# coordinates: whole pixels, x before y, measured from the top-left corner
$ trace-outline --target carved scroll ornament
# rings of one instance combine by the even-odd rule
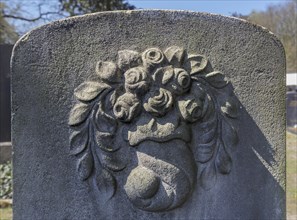
[[[70,152],[77,157],[77,169],[79,177],[83,180],[89,180],[106,199],[110,199],[114,196],[117,186],[117,177],[124,174],[124,170],[129,170],[128,175],[123,177],[125,182],[123,186],[128,198],[135,207],[148,211],[164,211],[176,208],[184,203],[191,194],[197,182],[207,191],[215,184],[217,174],[229,174],[232,167],[231,151],[236,145],[238,140],[236,131],[231,124],[232,119],[236,118],[238,113],[238,102],[234,97],[233,91],[225,93],[225,87],[229,84],[223,73],[213,70],[206,57],[198,54],[189,54],[183,48],[172,46],[163,51],[158,48],[150,48],[141,53],[130,50],[119,51],[117,62],[98,62],[94,76],[77,87],[74,92],[77,101],[70,113],[69,124],[71,128],[70,143]]]

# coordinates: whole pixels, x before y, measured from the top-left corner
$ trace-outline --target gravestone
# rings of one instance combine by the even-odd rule
[[[14,165],[14,219],[280,219],[285,218],[285,60],[283,47],[278,39],[267,30],[239,19],[201,13],[174,11],[144,11],[98,13],[54,22],[31,31],[21,38],[14,49],[12,61],[12,134]]]
[[[286,93],[286,104],[287,122],[287,126],[292,126],[292,127],[297,125],[297,91],[290,91]]]
[[[0,123],[0,142],[10,142],[11,138],[11,115],[10,108],[11,110],[11,105],[10,96],[11,98],[10,89],[10,60],[13,47],[13,45],[4,44],[0,44]]]
[[[0,142],[0,164],[3,164],[9,161],[11,161],[12,155],[12,149],[11,142]]]

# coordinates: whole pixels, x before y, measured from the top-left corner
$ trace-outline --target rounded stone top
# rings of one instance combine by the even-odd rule
[[[98,21],[106,20],[112,23],[117,23],[124,20],[131,21],[131,19],[142,19],[148,22],[152,22],[156,20],[168,21],[178,21],[182,20],[189,21],[205,22],[210,23],[216,23],[225,26],[231,25],[237,28],[243,29],[248,29],[252,30],[266,34],[275,41],[282,47],[280,40],[270,31],[266,28],[257,24],[251,23],[243,19],[238,18],[234,17],[215,14],[204,12],[198,12],[183,10],[151,10],[123,10],[102,12],[92,13],[89,14],[71,17],[55,21],[48,24],[43,25],[32,30],[27,33],[22,37],[19,40],[16,44],[16,46],[21,42],[26,41],[29,35],[39,31],[60,28],[65,29],[69,31],[74,28],[80,23],[84,23],[86,22],[90,23]]]

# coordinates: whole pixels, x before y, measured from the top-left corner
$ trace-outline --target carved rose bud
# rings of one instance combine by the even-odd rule
[[[183,69],[178,68],[174,68],[174,72],[175,78],[173,85],[172,83],[172,88],[174,89],[177,94],[181,94],[189,90],[191,82],[191,79],[189,74]]]
[[[146,72],[144,68],[140,67],[135,67],[126,71],[124,75],[125,79],[125,87],[126,91],[131,92],[138,93],[138,92],[142,93],[148,90],[148,77]]]
[[[141,64],[141,58],[139,53],[135,51],[131,50],[122,50],[118,52],[118,65],[120,69],[124,72],[128,70],[130,68],[138,66]]]
[[[156,92],[153,97],[150,97],[147,102],[148,103],[144,103],[144,109],[148,112],[155,116],[159,117],[163,116],[169,111],[172,106],[173,102],[173,98],[171,92],[165,89],[161,88]]]
[[[109,82],[111,83],[118,82],[120,78],[120,74],[117,67],[115,63],[111,62],[106,62],[99,61],[96,65],[96,72],[99,76],[100,79],[105,82]]]
[[[192,123],[203,118],[205,115],[207,111],[208,107],[208,100],[209,98],[203,90],[199,91],[198,89],[198,95],[190,94],[186,96],[185,96],[180,100],[178,102],[178,106],[182,117],[187,121]]]
[[[128,93],[126,93],[119,97],[118,98],[113,108],[114,115],[120,120],[124,122],[130,122],[139,112],[140,108],[140,103],[136,96],[134,94]]]
[[[143,52],[142,57],[143,63],[145,67],[157,67],[163,63],[165,59],[165,57],[161,50],[157,48],[150,48]]]

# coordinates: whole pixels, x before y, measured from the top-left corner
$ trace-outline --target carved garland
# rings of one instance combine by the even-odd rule
[[[188,168],[178,162],[169,163],[164,152],[164,159],[157,160],[148,153],[144,154],[142,149],[151,144],[151,149],[158,145],[169,145],[174,140],[178,140],[179,146],[185,145],[187,150],[180,151],[183,157],[193,158],[197,162],[199,182],[203,188],[209,189],[215,184],[217,172],[224,174],[231,173],[232,161],[230,154],[238,142],[237,133],[226,117],[233,119],[237,117],[238,111],[238,103],[233,93],[226,94],[224,88],[229,84],[222,72],[214,71],[205,56],[196,54],[189,54],[182,48],[173,46],[168,48],[163,52],[157,48],[150,48],[141,53],[130,50],[119,51],[117,63],[99,61],[96,66],[96,73],[90,81],[84,82],[75,89],[74,94],[77,101],[70,113],[69,122],[72,132],[70,136],[70,152],[78,158],[77,166],[78,174],[82,180],[91,179],[99,191],[109,199],[114,195],[117,185],[115,175],[126,167],[129,162],[122,147],[124,142],[131,147],[135,147],[140,163],[130,174],[124,187],[129,199],[136,207],[149,211],[159,211],[172,209],[182,204],[193,189],[197,173],[196,166],[191,163]],[[162,170],[157,170],[152,164],[162,163],[172,169],[168,175],[175,175],[175,180],[168,180]],[[150,178],[147,186],[137,186],[137,182],[144,171],[146,178]],[[186,191],[179,187],[179,181],[185,181],[184,174],[187,178],[190,190]],[[162,189],[168,192],[158,197],[166,196],[168,201],[156,201],[156,194],[161,193]],[[191,134],[200,131],[200,136]],[[218,99],[220,95],[224,100]]]

